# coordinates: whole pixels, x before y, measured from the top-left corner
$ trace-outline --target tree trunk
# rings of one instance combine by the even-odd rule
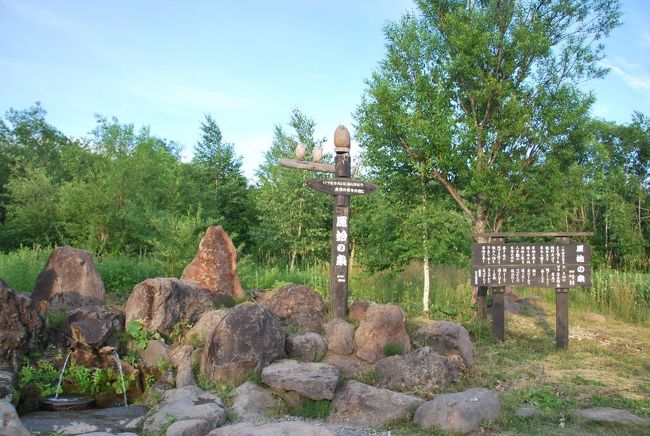
[[[429,313],[429,307],[430,285],[430,277],[429,258],[425,254],[423,261],[423,276],[424,280],[423,293],[423,310],[425,313]]]

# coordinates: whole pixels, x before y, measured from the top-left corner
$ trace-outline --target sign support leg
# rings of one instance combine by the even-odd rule
[[[477,289],[477,306],[478,316],[481,318],[485,318],[487,315],[487,292],[488,288],[484,286],[479,286]]]
[[[493,319],[492,328],[492,335],[494,340],[503,342],[505,339],[505,312],[504,301],[505,287],[496,287],[492,289],[493,298],[492,315]]]
[[[568,322],[569,316],[569,290],[567,289],[558,288],[556,291],[556,348],[561,349],[567,349],[569,342]]]

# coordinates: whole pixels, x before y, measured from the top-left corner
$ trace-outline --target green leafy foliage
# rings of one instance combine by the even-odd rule
[[[19,388],[21,389],[30,384],[36,385],[42,396],[49,396],[57,393],[57,386],[60,373],[60,370],[54,367],[52,363],[46,360],[38,360],[33,366],[26,357],[19,372]]]
[[[134,340],[139,349],[145,349],[147,346],[149,341],[153,339],[162,339],[158,332],[151,332],[146,330],[141,322],[137,320],[133,320],[126,324],[126,332],[128,335],[130,340]]]

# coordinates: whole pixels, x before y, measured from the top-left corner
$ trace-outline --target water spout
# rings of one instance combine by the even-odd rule
[[[124,402],[124,406],[128,408],[128,404],[125,386],[124,377],[123,371],[120,358],[119,355],[116,350],[113,350],[112,354],[116,362],[118,370],[120,375],[122,388],[123,392]]]
[[[58,398],[60,392],[65,370],[72,352],[72,350],[69,350],[63,365],[58,382],[55,395],[55,399],[59,399]]]

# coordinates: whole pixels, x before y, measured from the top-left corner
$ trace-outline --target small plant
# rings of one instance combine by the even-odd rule
[[[392,342],[391,342],[384,344],[383,351],[385,356],[389,356],[400,355],[404,353],[404,348],[401,344]]]
[[[159,370],[164,372],[167,371],[173,370],[174,368],[173,364],[169,358],[159,357],[156,363],[156,366]]]
[[[155,382],[155,377],[151,374],[147,374],[144,381],[146,390],[148,390],[152,387]]]
[[[254,383],[258,385],[262,385],[263,384],[261,374],[260,372],[252,371],[246,375],[246,380]]]
[[[331,401],[327,400],[319,400],[303,399],[298,407],[292,408],[289,409],[289,414],[298,417],[318,419],[324,419],[328,416],[330,411]]]
[[[149,340],[156,339],[162,339],[159,333],[153,333],[146,330],[141,322],[137,320],[132,320],[127,324],[126,329],[129,339],[135,341],[139,349],[144,349],[147,347]]]
[[[60,311],[47,311],[46,316],[47,324],[50,328],[57,329],[63,324],[67,317],[67,312],[63,311],[59,312]]]
[[[19,373],[20,379],[19,388],[22,389],[30,383],[36,385],[42,396],[49,396],[57,393],[57,385],[60,372],[51,362],[44,360],[37,361],[35,366],[32,366],[27,358],[25,358]]]
[[[131,367],[138,368],[140,363],[140,357],[137,351],[135,350],[128,350],[126,354],[123,358],[124,362],[128,363]]]
[[[169,338],[170,338],[171,343],[176,344],[180,343],[187,332],[192,328],[193,324],[186,320],[187,321],[182,321],[177,323],[173,326],[172,331]]]
[[[166,413],[164,419],[164,420],[160,427],[159,434],[160,436],[164,436],[166,434],[167,430],[177,419],[175,416],[170,413]]]

